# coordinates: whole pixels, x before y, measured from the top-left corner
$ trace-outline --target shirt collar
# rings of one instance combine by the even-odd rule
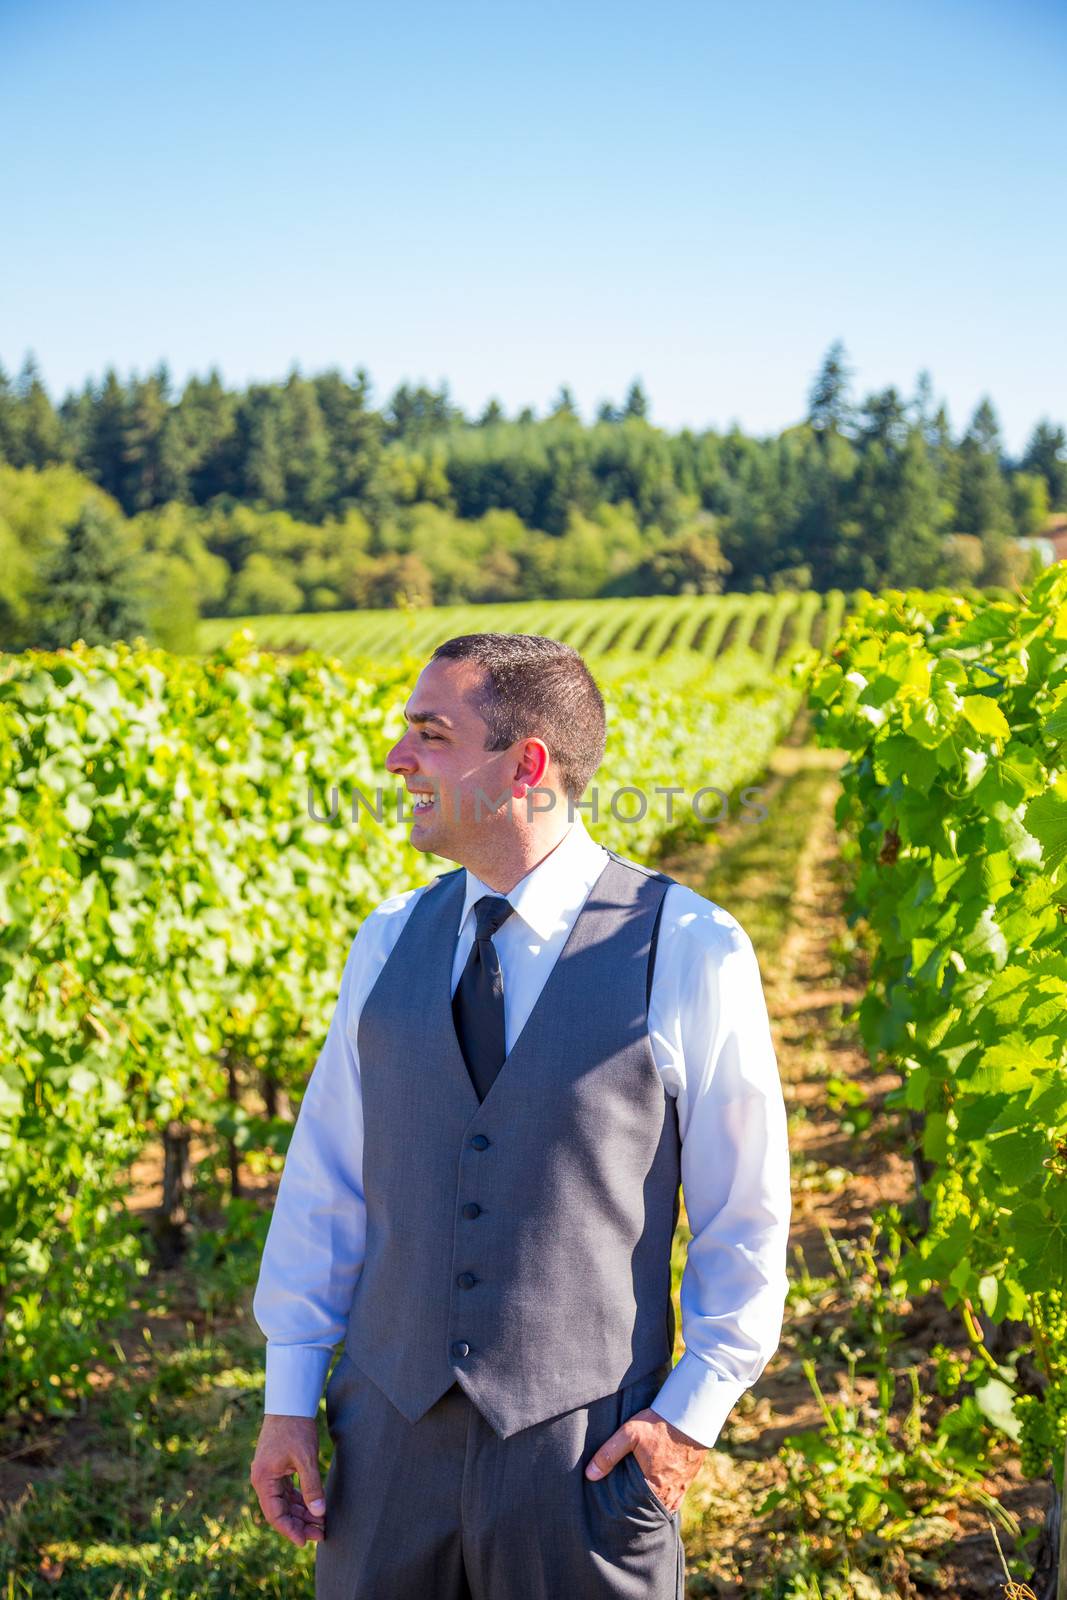
[[[557,930],[566,914],[580,907],[604,866],[608,854],[589,834],[580,815],[576,815],[567,831],[553,849],[512,887],[506,896],[514,910],[543,942]],[[466,887],[460,923],[461,930],[474,903],[484,895],[499,895],[466,868]]]

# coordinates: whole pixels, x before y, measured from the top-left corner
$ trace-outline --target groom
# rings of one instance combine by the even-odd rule
[[[596,844],[577,809],[605,751],[604,700],[578,652],[543,636],[480,633],[442,643],[420,673],[387,764],[415,798],[412,843],[459,866],[377,905],[351,944],[330,1029],[302,1100],[267,1237],[253,1309],[267,1342],[266,1412],[250,1475],[267,1521],[294,1544],[316,1541],[316,1600],[680,1600],[685,1585],[679,1504],[738,1398],[760,1375],[781,1338],[790,1201],[786,1117],[756,957],[747,935],[729,912],[675,881]],[[682,1184],[691,1236],[680,1292],[684,1352],[675,1366],[670,1259]],[[316,1415],[332,1351],[345,1342],[325,1390],[333,1457],[322,1495]]]

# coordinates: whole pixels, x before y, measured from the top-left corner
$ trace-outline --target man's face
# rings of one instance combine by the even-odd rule
[[[386,757],[386,770],[403,778],[414,808],[410,839],[415,847],[462,863],[471,845],[479,855],[491,829],[510,828],[525,815],[526,801],[513,796],[541,778],[529,774],[536,766],[524,768],[523,757],[533,741],[520,740],[504,751],[486,752],[487,725],[470,701],[482,681],[484,669],[473,661],[436,659],[424,666],[405,708],[408,728]]]

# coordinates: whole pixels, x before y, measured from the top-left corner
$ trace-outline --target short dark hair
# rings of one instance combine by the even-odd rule
[[[488,726],[486,750],[498,751],[527,736],[542,739],[557,766],[566,793],[574,801],[580,798],[603,759],[606,741],[606,721],[603,697],[582,656],[571,646],[551,638],[534,634],[484,632],[455,636],[438,645],[430,659],[473,660],[485,669],[482,682],[471,701]]]

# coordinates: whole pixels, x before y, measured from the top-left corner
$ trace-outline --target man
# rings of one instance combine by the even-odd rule
[[[685,1576],[678,1505],[741,1393],[758,1378],[781,1338],[790,1201],[785,1110],[756,957],[748,937],[730,913],[681,884],[595,844],[576,808],[605,752],[604,700],[578,652],[546,637],[487,633],[456,637],[439,646],[419,676],[386,765],[415,797],[411,842],[460,867],[385,900],[365,919],[350,948],[329,1033],[302,1100],[267,1237],[253,1311],[267,1339],[265,1417],[250,1475],[267,1520],[296,1545],[316,1540],[316,1600],[681,1600]],[[674,1369],[670,1258],[682,1184],[691,1236],[680,1293],[685,1351]],[[333,1456],[322,1495],[315,1416],[332,1350],[345,1339],[325,1392]]]

